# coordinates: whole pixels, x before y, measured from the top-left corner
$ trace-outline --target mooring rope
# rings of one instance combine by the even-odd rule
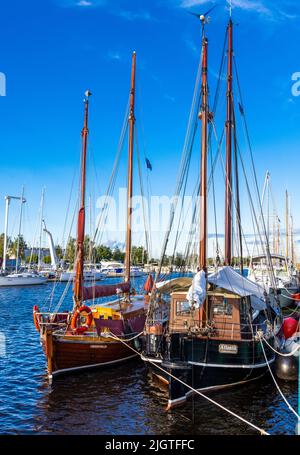
[[[263,335],[260,336],[270,349],[274,351],[277,355],[279,355],[283,357],[289,357],[294,355],[300,348],[300,344],[290,353],[283,353],[278,351],[273,347],[271,346]]]
[[[183,385],[188,388],[195,393],[199,395],[226,412],[240,420],[256,430],[262,435],[271,435],[267,432],[265,430],[260,428],[254,424],[248,421],[211,398],[205,395],[198,390],[193,388],[177,377],[160,366],[156,363],[148,359],[149,362],[172,378],[179,382]],[[142,358],[142,354],[129,345],[124,341],[116,336],[114,334],[110,333],[113,338],[122,343]]]
[[[300,416],[293,408],[287,400],[281,390],[274,376],[268,361],[264,348],[262,341],[262,337],[260,335],[259,338],[261,345],[262,349],[265,359],[267,365],[271,376],[278,391],[284,401],[291,412],[293,412],[299,421],[300,420]]]

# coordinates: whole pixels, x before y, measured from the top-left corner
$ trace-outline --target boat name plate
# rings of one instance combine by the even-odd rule
[[[219,347],[219,353],[223,353],[236,354],[238,353],[238,347],[237,345],[227,344],[220,344]]]

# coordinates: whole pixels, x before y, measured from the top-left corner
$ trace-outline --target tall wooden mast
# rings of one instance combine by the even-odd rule
[[[233,124],[232,113],[233,99],[232,95],[233,53],[233,26],[231,18],[230,18],[228,26],[228,54],[227,77],[227,108],[226,131],[226,164],[225,187],[226,185],[225,194],[225,265],[231,265],[232,259],[232,130]]]
[[[89,100],[90,92],[86,91],[85,95],[84,124],[81,135],[82,135],[82,143],[81,166],[81,172],[80,207],[78,215],[77,236],[77,247],[76,256],[75,273],[74,290],[73,288],[74,296],[74,301],[75,307],[81,306],[83,297],[84,265],[84,245],[85,223],[85,203],[86,181],[86,166],[87,144],[89,131],[88,126]]]
[[[209,119],[208,104],[208,84],[207,80],[208,46],[208,41],[203,32],[202,45],[202,100],[201,111],[199,116],[202,122],[201,139],[202,137],[201,146],[201,158],[200,181],[200,234],[199,257],[199,267],[206,271],[207,261],[207,158],[208,136],[208,123]]]
[[[131,85],[130,94],[129,129],[128,159],[128,175],[127,198],[127,220],[126,243],[125,266],[125,282],[130,282],[130,266],[131,244],[131,236],[132,214],[132,204],[133,182],[133,160],[134,138],[134,133],[135,117],[134,113],[135,103],[135,82],[136,60],[136,53],[133,51],[132,58]]]

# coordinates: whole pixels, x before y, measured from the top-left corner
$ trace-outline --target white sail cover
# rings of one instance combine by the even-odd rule
[[[195,306],[195,308],[200,308],[202,305],[206,297],[206,278],[204,270],[197,272],[193,279],[192,285],[190,287],[187,294],[187,299],[189,302],[190,306]]]
[[[214,273],[208,276],[208,282],[233,293],[244,297],[251,296],[251,305],[254,310],[262,310],[266,308],[265,298],[264,293],[264,288],[258,284],[251,281],[244,277],[233,269],[234,268],[228,266],[224,266]]]

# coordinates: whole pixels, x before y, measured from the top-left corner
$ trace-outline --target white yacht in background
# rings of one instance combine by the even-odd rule
[[[8,218],[10,201],[13,199],[20,200],[20,211],[19,224],[18,239],[20,238],[23,204],[27,201],[24,197],[24,188],[23,188],[21,197],[9,196],[5,196],[6,205],[5,214],[5,221],[4,244],[3,254],[2,273],[0,276],[0,287],[15,286],[21,286],[36,285],[43,284],[47,282],[47,278],[34,271],[23,271],[18,270],[19,256],[19,240],[17,249],[16,260],[15,272],[7,274],[6,266],[7,244]]]
[[[96,269],[92,269],[90,270],[84,270],[84,280],[87,281],[99,281],[104,278],[104,274],[100,271]],[[59,281],[64,282],[71,280],[73,280],[75,276],[75,272],[71,270],[68,271],[61,271],[59,275]]]
[[[280,307],[285,307],[291,305],[295,302],[293,295],[299,293],[299,279],[294,273],[293,269],[286,256],[278,254],[270,254],[274,279],[274,283],[271,282],[270,265],[268,262],[266,255],[260,254],[262,255],[253,256],[251,259],[248,271],[248,279],[259,284],[263,285],[268,293],[274,293],[274,287],[276,288],[279,296]]]
[[[25,271],[27,272],[21,272],[0,276],[0,286],[20,286],[37,285],[44,284],[47,282],[47,278],[43,276],[36,272],[31,272]]]
[[[106,278],[110,278],[123,277],[125,272],[125,267],[123,263],[117,262],[107,261],[109,262],[102,262],[101,272]],[[130,276],[132,277],[136,277],[143,276],[144,272],[142,268],[138,266],[131,266],[130,271]]]
[[[131,266],[130,273],[131,277],[139,277],[144,275],[145,274],[142,268],[143,267],[135,266]]]
[[[106,262],[102,262],[101,265],[101,273],[107,278],[124,277],[125,269],[124,264],[117,262],[108,261]]]

